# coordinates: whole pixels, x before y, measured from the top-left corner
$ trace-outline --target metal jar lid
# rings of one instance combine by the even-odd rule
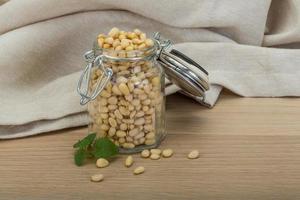
[[[208,72],[197,63],[193,60],[178,50],[174,49],[168,52],[166,49],[170,45],[170,41],[161,41],[160,36],[157,32],[154,37],[155,40],[161,48],[159,54],[158,59],[159,63],[163,66],[166,75],[169,80],[183,90],[184,93],[190,96],[195,97],[201,97],[205,98],[205,93],[209,88]]]

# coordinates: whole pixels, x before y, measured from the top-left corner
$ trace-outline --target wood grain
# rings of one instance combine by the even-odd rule
[[[172,148],[176,151],[172,158],[154,161],[146,159],[141,159],[138,155],[134,155],[136,162],[134,166],[142,165],[146,168],[146,172],[138,176],[131,175],[133,168],[128,169],[123,166],[124,156],[118,156],[107,169],[97,169],[93,163],[89,163],[82,167],[75,167],[72,159],[73,153],[72,144],[86,134],[86,128],[70,129],[28,138],[0,141],[0,199],[26,199],[30,200],[41,199],[131,199],[158,199],[162,200],[171,199],[265,199],[298,199],[300,195],[300,99],[292,98],[265,99],[259,98],[240,98],[231,94],[221,95],[219,103],[212,109],[206,109],[189,99],[179,95],[173,95],[167,98],[167,124],[168,136],[161,146],[163,148]],[[91,183],[88,178],[95,173],[102,173],[106,176],[102,183]],[[186,160],[186,154],[193,149],[198,149],[201,153],[201,157],[196,160]]]

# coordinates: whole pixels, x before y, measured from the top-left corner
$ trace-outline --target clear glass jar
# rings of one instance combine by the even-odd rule
[[[153,37],[154,45],[150,48],[141,50],[127,51],[117,51],[110,49],[105,49],[99,48],[97,41],[93,49],[85,54],[85,58],[88,63],[79,80],[77,89],[81,97],[80,103],[83,105],[88,103],[88,111],[90,120],[89,127],[89,133],[93,132],[97,133],[98,137],[108,137],[119,147],[121,153],[130,153],[139,152],[145,149],[156,148],[165,137],[165,74],[170,81],[182,89],[183,93],[193,98],[199,102],[205,105],[205,92],[209,89],[208,72],[186,55],[175,49],[167,51],[170,46],[171,40],[162,40],[158,32]]]
[[[94,98],[88,102],[89,124],[89,133],[96,132],[98,137],[108,137],[118,146],[121,153],[128,153],[139,152],[144,149],[157,147],[164,138],[166,133],[165,130],[165,99],[164,84],[165,78],[163,70],[161,66],[157,61],[157,46],[154,46],[149,49],[138,51],[116,51],[109,49],[100,49],[96,42],[94,48],[90,55],[95,58],[91,66],[88,86],[87,91],[95,94]]]

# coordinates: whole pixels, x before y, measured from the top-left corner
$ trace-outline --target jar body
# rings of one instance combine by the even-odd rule
[[[103,64],[105,68],[111,68],[114,73],[100,94],[93,100],[88,103],[88,109],[90,122],[89,125],[89,132],[96,132],[98,137],[108,137],[119,147],[121,153],[130,153],[139,152],[144,149],[157,147],[165,136],[165,110],[164,73],[162,68],[154,58],[129,61],[123,61],[103,60]],[[91,72],[90,89],[94,90],[103,72],[100,68],[94,67]]]

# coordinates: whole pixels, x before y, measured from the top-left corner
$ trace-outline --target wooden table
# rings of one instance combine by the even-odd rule
[[[124,156],[118,156],[107,169],[97,169],[93,163],[89,163],[82,167],[76,167],[73,163],[73,153],[72,144],[86,134],[86,128],[65,130],[28,138],[13,140],[0,141],[0,199],[26,199],[30,200],[41,199],[119,199],[126,200],[145,199],[158,200],[177,199],[183,200],[196,199],[265,199],[300,199],[300,99],[292,98],[280,98],[276,99],[264,98],[241,98],[228,93],[222,96],[218,104],[212,109],[203,108],[191,100],[181,95],[175,95],[168,97],[167,106],[167,128],[168,136],[160,148],[172,148],[176,151],[172,158],[157,160],[142,159],[137,155],[133,155],[136,161],[135,166],[141,165],[146,168],[146,172],[138,176],[131,175],[133,168],[126,169],[123,165]],[[201,153],[201,157],[196,160],[187,160],[186,155],[191,149],[198,149]],[[89,182],[90,176],[96,173],[101,173],[105,174],[105,180],[100,183]]]

